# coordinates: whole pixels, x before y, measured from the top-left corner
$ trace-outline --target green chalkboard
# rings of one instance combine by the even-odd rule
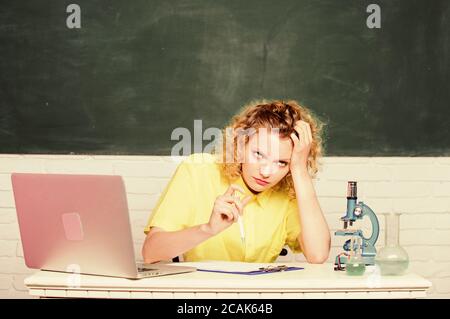
[[[35,0],[2,0],[0,12],[0,153],[101,154],[144,154],[167,155],[178,141],[171,139],[171,134],[177,126],[194,130],[194,120],[202,120],[202,128],[223,127],[243,104],[255,98],[292,98],[308,106],[326,123],[326,154],[336,156],[450,156],[450,85],[449,58],[450,2],[446,0],[365,1],[361,0],[188,0],[184,1],[118,0]],[[66,6],[77,3],[81,9],[80,28],[68,28]],[[373,2],[380,7],[380,28],[369,28],[367,6]]]

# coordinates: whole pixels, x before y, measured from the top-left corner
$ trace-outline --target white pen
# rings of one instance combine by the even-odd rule
[[[238,215],[238,222],[240,230],[240,233],[242,244],[245,244],[245,232],[242,218],[244,218],[240,215]],[[236,190],[232,195],[238,198],[240,197],[236,195]]]
[[[240,229],[241,240],[244,245],[245,243],[245,234],[243,222],[242,218],[239,214],[238,219],[238,221]]]

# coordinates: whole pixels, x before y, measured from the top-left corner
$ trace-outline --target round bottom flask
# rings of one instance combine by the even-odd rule
[[[385,214],[386,229],[385,234],[385,247],[379,250],[375,258],[375,263],[380,269],[381,275],[403,275],[406,271],[409,265],[409,258],[408,254],[404,248],[399,245],[399,220],[401,214],[397,213],[392,214]]]

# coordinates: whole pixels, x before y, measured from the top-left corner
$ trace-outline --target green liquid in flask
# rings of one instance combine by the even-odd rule
[[[364,260],[361,255],[362,239],[359,237],[355,236],[351,238],[350,245],[351,250],[349,258],[346,263],[346,271],[347,275],[354,276],[360,276],[364,274],[366,268]]]
[[[354,276],[360,276],[364,274],[366,268],[364,262],[362,261],[353,261],[350,259],[346,264],[346,271],[347,275]]]

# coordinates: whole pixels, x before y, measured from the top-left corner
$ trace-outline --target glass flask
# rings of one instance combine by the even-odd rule
[[[404,274],[408,267],[409,263],[409,257],[405,249],[400,246],[399,238],[400,226],[400,213],[392,213],[390,214],[383,214],[385,217],[385,247],[379,250],[375,258],[375,263],[380,269],[381,275],[400,275]]]
[[[352,236],[350,244],[350,255],[346,263],[346,271],[347,275],[354,276],[358,276],[363,275],[366,269],[364,260],[361,254],[361,250],[362,238],[358,236]]]

